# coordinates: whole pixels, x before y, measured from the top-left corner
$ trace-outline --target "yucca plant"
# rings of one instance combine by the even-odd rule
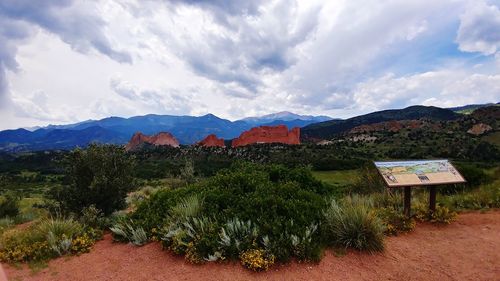
[[[193,240],[199,240],[203,235],[211,230],[210,228],[214,225],[211,219],[203,216],[198,218],[196,217],[191,218],[184,222],[183,223],[183,228],[185,229],[187,236]]]
[[[227,221],[225,225],[221,229],[219,236],[219,243],[222,249],[227,256],[235,258],[244,250],[248,249],[257,238],[258,236],[258,227],[249,220],[245,222],[238,218],[234,218]]]
[[[133,221],[124,218],[119,220],[109,229],[113,234],[113,238],[117,241],[126,241],[131,243],[137,246],[142,246],[148,242],[148,238],[146,233],[144,229],[140,226],[135,226]]]
[[[174,221],[178,221],[185,220],[191,217],[196,217],[201,211],[203,207],[203,199],[197,194],[182,199],[178,204],[171,208],[169,213],[170,215],[170,220]]]
[[[65,235],[61,236],[63,237],[56,237],[53,232],[49,232],[47,235],[47,241],[49,245],[49,246],[58,256],[62,256],[66,254],[70,251],[72,244],[72,239],[70,238],[65,237]]]
[[[317,231],[318,229],[318,225],[313,223],[305,229],[303,233],[297,235],[293,234],[290,235],[290,238],[294,253],[299,259],[307,259],[309,249],[310,249],[313,241],[313,237]]]
[[[54,236],[57,239],[62,239],[62,237],[71,238],[75,237],[83,232],[82,226],[76,221],[72,219],[52,218],[46,219],[41,221],[36,227],[37,232],[46,237],[50,234]]]
[[[326,234],[332,243],[338,246],[360,250],[365,250],[371,252],[382,251],[384,248],[383,238],[384,240],[384,228],[383,224],[375,214],[372,209],[372,203],[368,200],[358,197],[356,198],[346,198],[341,205],[336,200],[331,200],[330,205],[324,213]]]

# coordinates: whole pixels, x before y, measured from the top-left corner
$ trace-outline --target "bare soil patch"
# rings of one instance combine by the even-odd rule
[[[495,210],[483,214],[476,212],[461,214],[456,222],[447,226],[438,226],[420,223],[412,233],[386,239],[386,251],[382,254],[373,255],[351,251],[339,257],[329,250],[319,264],[307,264],[293,263],[273,267],[270,271],[263,273],[252,273],[236,263],[193,265],[186,262],[182,258],[162,250],[158,243],[153,243],[140,247],[124,244],[113,243],[108,234],[103,241],[98,242],[90,253],[75,257],[65,257],[50,261],[48,267],[34,274],[26,265],[20,269],[7,265],[3,265],[10,280],[168,280],[406,280],[500,280],[500,210]]]

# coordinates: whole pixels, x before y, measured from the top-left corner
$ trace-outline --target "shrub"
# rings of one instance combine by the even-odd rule
[[[262,243],[262,238],[266,236],[269,242],[266,250],[274,256],[276,260],[287,261],[294,256],[302,260],[317,260],[323,247],[320,237],[319,224],[322,218],[322,213],[327,204],[323,197],[331,195],[332,189],[313,177],[308,168],[297,168],[291,169],[275,165],[260,165],[236,163],[232,168],[220,171],[213,177],[186,187],[173,190],[159,190],[147,200],[140,204],[131,217],[148,230],[159,229],[158,235],[164,247],[176,253],[188,255],[188,259],[196,262],[200,260],[214,260],[228,258],[236,258],[244,251],[257,247],[265,247]],[[196,238],[190,236],[189,224],[196,228]],[[207,227],[197,228],[202,221]],[[318,225],[318,230],[314,230],[310,225]]]
[[[0,196],[0,218],[9,217],[14,217],[18,215],[19,213],[19,198],[12,193],[11,192],[7,192]]]
[[[75,221],[70,219],[46,219],[36,223],[25,229],[12,229],[3,233],[0,240],[0,260],[7,262],[24,262],[36,260],[44,260],[71,253],[76,254],[88,251],[95,241],[95,240],[85,233],[82,225]]]
[[[389,235],[397,235],[400,233],[410,232],[415,228],[416,224],[414,218],[409,218],[405,215],[403,213],[401,209],[396,209],[388,207],[389,208],[383,208],[377,209],[377,214],[381,219],[385,227],[385,233]]]
[[[108,222],[101,210],[97,209],[94,205],[89,205],[91,206],[86,207],[83,209],[79,218],[79,222],[83,225],[94,229],[103,229],[107,226]]]
[[[364,202],[361,200],[346,199],[341,206],[334,199],[324,213],[327,238],[335,245],[347,248],[353,248],[359,250],[365,250],[370,252],[381,251],[384,249],[384,228],[383,224],[370,207],[369,202]]]
[[[0,219],[0,234],[1,234],[6,230],[13,226],[14,224],[14,220],[8,217],[5,217]]]
[[[432,213],[430,222],[435,223],[449,224],[455,220],[457,216],[457,213],[449,210],[447,207],[440,206],[436,206],[436,209],[434,213]]]
[[[12,263],[19,262],[23,262],[35,260],[42,260],[47,259],[53,256],[53,253],[48,243],[44,238],[40,239],[33,237],[31,231],[11,229],[3,234],[1,239],[0,260],[3,262],[8,262]]]
[[[269,269],[273,265],[275,261],[275,257],[271,254],[261,249],[250,249],[241,253],[240,258],[242,265],[247,268],[254,271],[265,271]]]
[[[82,235],[78,236],[71,241],[71,245],[70,249],[71,253],[76,254],[86,253],[89,252],[92,247],[95,243],[96,239],[95,235],[85,233]],[[102,236],[102,232],[98,237],[100,238]]]
[[[100,145],[92,144],[85,150],[78,149],[74,150],[70,153],[65,161],[66,165],[66,181],[68,184],[61,187],[56,187],[51,190],[49,194],[50,198],[58,202],[63,211],[79,214],[83,208],[93,205],[107,215],[126,206],[125,199],[127,194],[134,187],[133,174],[134,162],[122,147],[110,145]]]
[[[415,218],[420,221],[427,221],[433,223],[445,224],[449,224],[455,220],[457,216],[457,213],[444,206],[437,205],[435,212],[431,214],[431,213],[427,206],[420,204],[416,204],[415,208],[416,210],[415,214]]]

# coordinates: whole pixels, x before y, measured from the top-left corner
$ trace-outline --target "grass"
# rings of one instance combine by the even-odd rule
[[[325,219],[324,223],[326,236],[329,242],[338,247],[351,248],[373,252],[383,251],[384,247],[384,234],[385,228],[381,220],[374,214],[372,201],[364,197],[347,197],[339,203],[332,199],[330,206],[324,212]]]
[[[344,196],[345,194],[349,193],[351,189],[355,186],[356,180],[360,177],[361,173],[361,169],[354,169],[352,170],[342,170],[320,171],[312,171],[313,176],[328,185],[333,186],[335,190],[334,194],[331,194],[333,197],[340,198]]]
[[[355,180],[359,174],[359,170],[348,170],[326,171],[312,171],[314,177],[328,184],[336,186],[347,186],[353,184]]]

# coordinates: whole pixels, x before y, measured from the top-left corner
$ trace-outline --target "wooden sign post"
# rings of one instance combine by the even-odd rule
[[[411,187],[407,186],[408,187],[404,187],[404,214],[408,217],[412,216],[411,215]]]
[[[464,178],[448,160],[413,160],[409,161],[398,161],[374,162],[377,169],[383,178],[388,188],[404,187],[404,214],[409,217],[411,216],[411,188],[415,187],[428,186],[429,194],[429,210],[432,215],[436,209],[436,185],[462,183],[466,182]]]

